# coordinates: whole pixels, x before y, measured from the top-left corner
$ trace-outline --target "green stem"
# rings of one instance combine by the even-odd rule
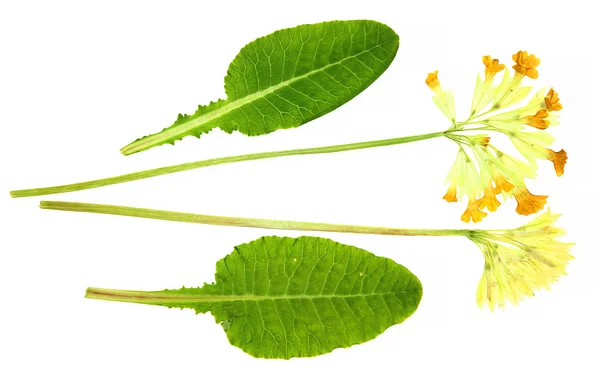
[[[376,147],[387,146],[423,140],[442,136],[448,133],[447,131],[419,135],[372,141],[321,147],[267,152],[225,157],[192,162],[131,173],[119,176],[84,182],[51,187],[17,190],[9,192],[12,197],[26,197],[71,192],[127,182],[204,167],[223,164],[278,157],[300,155],[331,153]]]
[[[40,208],[45,209],[105,214],[138,217],[154,219],[213,225],[247,227],[271,229],[336,232],[365,234],[408,236],[469,236],[473,230],[431,229],[413,229],[378,227],[308,222],[262,219],[205,215],[119,206],[98,204],[52,201],[41,201]]]

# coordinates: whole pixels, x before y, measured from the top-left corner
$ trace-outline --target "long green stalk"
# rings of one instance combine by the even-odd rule
[[[154,219],[202,224],[215,225],[290,230],[336,232],[366,234],[408,236],[469,236],[473,230],[431,229],[413,229],[378,227],[322,223],[263,219],[217,216],[176,212],[139,208],[98,204],[55,201],[41,201],[40,208],[44,209],[117,215]]]
[[[64,185],[49,187],[17,190],[9,192],[13,198],[45,195],[70,192],[100,187],[164,175],[199,168],[222,164],[233,163],[254,160],[288,156],[330,153],[393,145],[423,140],[443,136],[450,132],[446,131],[419,135],[380,140],[330,146],[258,153],[235,156],[224,157],[186,163],[158,168],[90,181]]]

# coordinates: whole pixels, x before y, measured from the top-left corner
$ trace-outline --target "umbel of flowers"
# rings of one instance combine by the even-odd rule
[[[565,234],[565,230],[553,225],[560,216],[547,211],[526,224],[516,229],[508,230],[473,230],[468,237],[479,247],[484,256],[484,271],[479,283],[477,291],[477,304],[481,307],[487,305],[492,311],[497,307],[504,308],[507,302],[515,305],[524,298],[534,296],[536,291],[543,288],[547,289],[561,276],[566,274],[565,270],[567,263],[574,258],[570,253],[570,248],[573,244],[556,240]]]
[[[458,145],[458,153],[446,179],[449,188],[443,198],[449,202],[457,202],[465,197],[468,201],[466,209],[460,218],[465,222],[479,222],[490,212],[494,212],[501,204],[497,197],[501,193],[505,199],[511,197],[517,201],[516,213],[523,215],[537,213],[545,207],[547,196],[532,194],[526,186],[526,179],[534,179],[537,174],[538,160],[548,160],[552,162],[557,176],[562,176],[568,156],[564,150],[556,151],[549,148],[554,139],[545,129],[558,124],[558,113],[562,108],[558,95],[553,88],[542,88],[526,101],[533,87],[523,85],[524,79],[537,79],[540,59],[524,51],[520,51],[513,55],[513,74],[495,59],[485,55],[482,60],[486,70],[477,79],[469,117],[464,121],[456,121],[453,92],[441,86],[436,71],[427,75],[426,84],[434,91],[433,101],[452,124],[445,135]],[[526,161],[506,153],[494,145],[493,135],[506,135]],[[504,75],[499,83],[495,85],[496,75],[504,70]]]

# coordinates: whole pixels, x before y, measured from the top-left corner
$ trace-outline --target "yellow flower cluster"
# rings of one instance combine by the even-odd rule
[[[542,288],[549,289],[549,285],[555,282],[561,276],[566,274],[565,269],[568,261],[574,259],[569,250],[573,244],[563,242],[556,239],[566,234],[564,230],[553,226],[559,216],[548,211],[518,229],[499,231],[473,231],[469,237],[481,250],[485,258],[484,272],[477,288],[477,304],[482,307],[486,304],[492,311],[497,307],[504,308],[507,301],[515,305],[524,298],[533,296],[537,290]]]
[[[530,95],[532,87],[522,85],[525,77],[536,79],[538,75],[539,58],[524,51],[520,51],[513,55],[514,75],[497,60],[485,55],[482,59],[485,69],[483,76],[478,76],[473,97],[469,119],[457,122],[454,113],[454,97],[451,91],[442,88],[436,71],[428,75],[426,83],[434,93],[433,102],[452,123],[445,135],[459,146],[458,153],[447,177],[448,189],[443,199],[449,202],[457,202],[466,196],[468,200],[467,207],[461,217],[464,222],[479,222],[490,212],[496,211],[501,204],[497,197],[501,193],[504,198],[512,197],[517,201],[516,213],[523,215],[537,213],[545,207],[547,196],[533,195],[526,187],[525,180],[536,178],[539,159],[552,161],[557,176],[562,176],[568,156],[564,150],[554,151],[548,147],[555,139],[544,130],[558,124],[558,111],[562,109],[558,95],[553,88],[542,88],[523,105],[517,106]],[[507,136],[526,162],[494,146],[493,134]],[[504,70],[504,75],[499,84],[494,85],[495,76]]]

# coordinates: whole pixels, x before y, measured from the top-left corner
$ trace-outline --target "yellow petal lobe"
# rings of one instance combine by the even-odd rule
[[[450,203],[451,202],[456,202],[458,201],[457,196],[457,192],[456,185],[454,184],[452,184],[448,189],[446,194],[443,197],[443,199]]]
[[[541,109],[533,116],[525,116],[526,124],[530,126],[538,129],[543,130],[547,129],[550,123],[550,121],[546,119],[549,115],[548,111],[545,109]]]
[[[557,152],[553,151],[554,150],[547,149],[547,159],[553,162],[556,175],[560,177],[564,174],[564,168],[567,162],[568,157],[566,152],[564,149]]]
[[[471,220],[475,223],[482,221],[483,217],[487,216],[487,213],[480,210],[480,206],[481,202],[477,200],[469,200],[468,206],[462,215],[461,218],[462,221],[467,223],[471,221]]]
[[[513,194],[517,202],[516,212],[521,215],[528,215],[536,213],[543,209],[543,208],[546,203],[547,196],[537,195],[532,195],[528,189],[524,187],[516,187],[513,192]]]
[[[519,51],[513,55],[513,60],[515,63],[512,68],[515,69],[516,73],[522,75],[535,79],[538,77],[538,72],[536,69],[540,63],[540,59],[533,54],[529,54],[528,52],[524,51]]]
[[[544,100],[545,101],[546,109],[549,111],[557,111],[561,110],[563,106],[562,105],[559,101],[559,98],[558,93],[555,92],[553,88],[551,88],[546,96]]]
[[[440,87],[440,83],[437,76],[438,72],[437,70],[433,72],[428,74],[428,75],[425,82],[429,87],[430,89],[434,90],[434,91]]]

